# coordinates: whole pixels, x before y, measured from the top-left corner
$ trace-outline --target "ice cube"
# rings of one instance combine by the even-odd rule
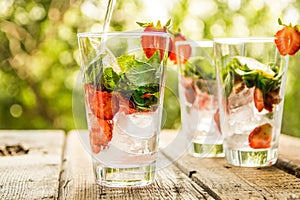
[[[116,122],[114,128],[113,137],[110,146],[115,148],[123,152],[137,154],[147,154],[153,152],[157,147],[157,142],[156,137],[158,126],[156,122],[158,118],[153,117],[157,113],[139,113],[131,114],[119,113],[116,117]]]
[[[120,129],[119,125],[117,125],[115,124],[113,133],[113,137],[110,144],[110,150],[112,150],[112,147],[116,149],[113,151],[117,151],[116,150],[124,152],[129,153],[130,151],[131,146],[134,145],[134,140],[130,139],[132,138],[122,130]]]
[[[236,122],[239,121],[247,121],[251,120],[251,119],[254,115],[253,110],[251,106],[251,105],[247,104],[249,105],[246,105],[242,106],[235,110],[233,110],[230,116],[230,121]]]
[[[234,133],[240,133],[247,132],[251,131],[253,126],[255,126],[255,117],[253,109],[251,104],[247,104],[247,105],[242,106],[232,111],[232,113],[230,114],[229,123],[230,127],[231,125],[231,131]]]
[[[246,105],[252,102],[253,102],[253,93],[254,89],[252,88],[244,88],[243,90],[236,94],[235,92],[231,93],[228,99],[228,105],[230,109],[235,109],[241,106]]]
[[[154,112],[147,112],[130,114],[126,114],[122,112],[118,114],[115,125],[123,132],[132,137],[140,138],[144,138],[144,139],[153,137],[154,135],[160,127],[158,111]]]
[[[226,139],[226,143],[229,149],[239,149],[243,148],[248,147],[248,135],[246,134],[233,134],[232,136]]]

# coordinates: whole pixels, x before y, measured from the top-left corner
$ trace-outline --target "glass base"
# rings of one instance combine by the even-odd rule
[[[248,149],[238,149],[240,150],[226,149],[225,152],[225,156],[228,163],[234,165],[234,166],[251,167],[262,167],[274,165],[276,163],[278,155],[278,150],[277,148],[269,149],[252,149],[246,148]]]
[[[193,142],[191,148],[190,146],[189,152],[192,156],[197,157],[224,157],[225,155],[223,149],[223,145],[221,144],[209,144],[199,143]]]
[[[132,187],[145,186],[150,184],[153,183],[153,182],[155,178],[155,174],[156,162],[147,165],[135,167],[113,167],[103,166],[99,164],[94,163],[94,169],[96,177],[96,182],[101,185],[109,187]]]

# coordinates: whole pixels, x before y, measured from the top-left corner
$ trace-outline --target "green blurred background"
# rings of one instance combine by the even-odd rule
[[[61,0],[0,0],[0,125],[0,129],[63,129],[67,131],[76,128],[82,128],[74,120],[72,105],[73,88],[79,76],[79,67],[77,42],[76,33],[86,31],[101,31],[106,10],[107,0],[88,0],[84,1],[74,0],[65,1]],[[281,28],[277,22],[278,17],[286,23],[300,24],[300,1],[296,0],[174,0],[117,0],[110,27],[110,31],[122,31],[139,29],[136,21],[147,22],[161,20],[164,25],[170,17],[174,31],[180,27],[187,38],[192,40],[211,39],[215,37],[238,36],[272,36]],[[298,75],[300,71],[300,52],[296,56],[290,58],[289,70],[284,111],[282,132],[288,134],[300,137],[300,108],[298,104],[300,97]],[[167,87],[164,106],[165,110],[165,119],[164,128],[180,129],[180,110],[177,95],[176,66],[169,66],[167,77]],[[85,114],[83,112],[79,114],[84,118]]]

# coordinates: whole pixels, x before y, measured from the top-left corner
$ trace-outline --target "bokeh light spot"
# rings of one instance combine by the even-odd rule
[[[13,117],[18,118],[22,115],[23,111],[23,109],[21,105],[17,104],[13,104],[10,108],[10,112]]]

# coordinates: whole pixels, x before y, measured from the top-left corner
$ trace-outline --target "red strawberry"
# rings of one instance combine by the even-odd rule
[[[169,59],[172,61],[174,61],[174,64],[178,64],[177,63],[176,53],[175,42],[180,41],[186,41],[186,38],[179,32],[180,33],[175,33],[172,39],[171,47],[169,55]],[[181,62],[184,63],[188,60],[191,55],[191,46],[189,44],[183,45],[181,50],[183,53],[179,55],[181,56],[180,59]]]
[[[186,77],[182,76],[181,79],[181,84],[183,87],[186,100],[188,102],[192,104],[193,104],[196,98],[196,92],[194,86],[194,80],[191,78]]]
[[[165,43],[166,45],[166,38],[157,36],[143,35],[141,38],[141,44],[144,52],[147,58],[151,58],[154,53],[158,50],[159,50],[160,54],[160,60],[162,60],[166,49]],[[162,32],[166,33],[167,31],[167,26],[169,26],[170,22],[170,20],[169,20],[166,25],[162,27],[160,21],[158,21],[156,26],[154,26],[153,22],[147,23],[143,23],[137,22],[137,24],[144,28],[144,32]],[[170,42],[171,44],[171,39]]]
[[[275,34],[276,40],[275,38],[275,43],[281,55],[285,55],[284,56],[288,54],[291,55],[295,55],[300,48],[300,36],[299,27],[297,26],[287,25],[282,24],[281,20],[279,18],[279,24],[285,26]]]
[[[264,106],[264,100],[262,90],[256,87],[255,86],[254,95],[254,103],[256,108],[260,113],[263,110]]]
[[[186,99],[186,101],[192,104],[193,104],[196,98],[196,94],[195,89],[193,86],[189,86],[187,87],[186,87],[184,92]]]
[[[117,97],[111,93],[110,93],[106,91],[100,91],[96,89],[93,85],[87,84],[85,86],[85,92],[87,97],[88,103],[93,113],[98,117],[102,119],[109,120],[111,120],[116,113],[119,109],[119,105]]]
[[[119,107],[119,111],[122,112],[124,112],[126,114],[132,114],[136,112],[135,107],[134,109],[134,104],[127,98],[120,94],[118,96]]]
[[[267,123],[257,127],[252,131],[248,137],[249,146],[252,148],[256,149],[265,148],[270,148],[271,144],[272,136],[272,128],[271,124]]]
[[[91,147],[93,152],[95,153],[99,153],[101,148],[101,146],[105,146],[110,142],[112,138],[113,126],[113,120],[105,120],[98,118],[97,119],[97,123],[91,123],[90,140]]]
[[[279,104],[282,100],[279,94],[280,90],[280,88],[277,89],[272,91],[271,91],[267,93],[266,94],[264,98],[264,108],[270,112],[274,111],[273,110],[273,105],[275,104]]]
[[[213,117],[219,131],[221,133],[220,118],[219,109],[217,109],[216,112]]]
[[[149,98],[153,95],[150,93],[146,93],[140,96],[142,98]]]

